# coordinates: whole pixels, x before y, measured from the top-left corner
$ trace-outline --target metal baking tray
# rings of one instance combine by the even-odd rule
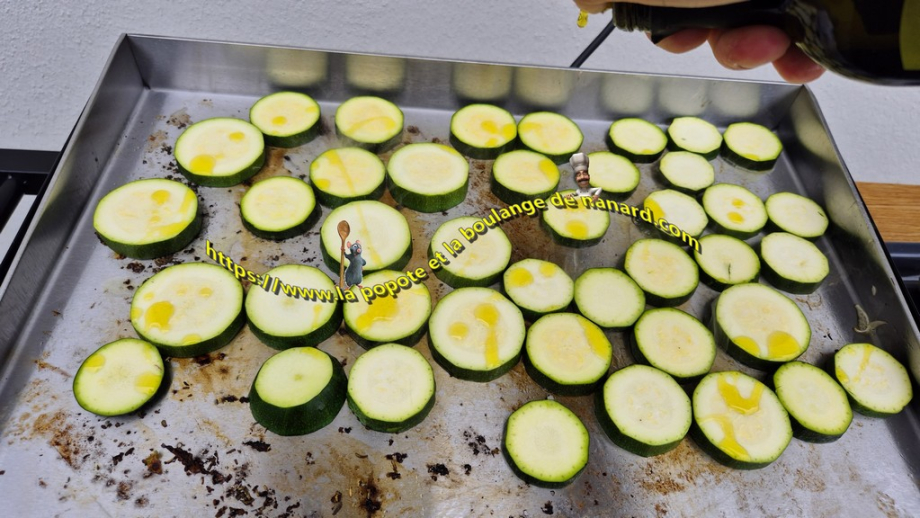
[[[169,360],[169,391],[135,415],[104,419],[80,410],[71,393],[72,376],[85,356],[105,342],[134,335],[127,312],[134,288],[164,265],[206,259],[204,239],[257,274],[284,262],[322,265],[317,230],[279,244],[255,238],[241,228],[237,204],[246,187],[197,188],[206,216],[203,232],[185,251],[154,262],[118,258],[94,236],[91,221],[95,204],[106,192],[132,179],[177,176],[170,147],[187,124],[214,116],[245,117],[256,98],[281,88],[311,93],[321,103],[323,132],[313,143],[291,150],[272,149],[260,178],[281,174],[305,176],[310,160],[336,143],[331,120],[338,102],[368,91],[392,99],[406,112],[405,142],[446,141],[451,112],[472,99],[502,104],[519,117],[535,109],[555,110],[575,119],[586,135],[583,151],[601,150],[607,126],[616,118],[634,114],[664,125],[675,115],[698,115],[722,127],[743,119],[775,128],[786,148],[775,170],[765,174],[740,171],[716,159],[717,181],[742,184],[764,198],[775,191],[796,191],[823,203],[833,223],[817,244],[831,258],[831,274],[815,294],[793,297],[813,326],[813,338],[803,360],[818,364],[846,342],[870,341],[885,348],[919,374],[918,332],[879,237],[842,162],[810,90],[783,84],[637,75],[376,56],[131,35],[119,39],[68,144],[0,298],[0,491],[6,516],[530,516],[919,516],[918,402],[887,421],[856,416],[849,431],[837,443],[816,445],[793,440],[778,462],[757,471],[732,470],[715,463],[688,438],[669,454],[646,460],[615,447],[598,428],[591,397],[558,397],[582,418],[592,435],[587,470],[569,487],[553,490],[531,487],[513,476],[500,452],[503,421],[523,402],[549,396],[518,367],[487,384],[458,381],[436,366],[437,402],[428,419],[408,432],[392,435],[365,430],[345,408],[328,428],[304,437],[278,437],[254,423],[244,399],[259,365],[274,352],[245,329],[228,347],[203,358]],[[611,226],[600,245],[578,250],[553,245],[535,218],[519,218],[502,226],[514,244],[514,260],[532,256],[556,261],[574,276],[589,267],[617,265],[629,243],[646,234],[630,218],[611,213]],[[410,266],[423,266],[428,238],[440,222],[457,216],[483,214],[500,203],[489,191],[489,161],[471,161],[471,193],[463,204],[442,213],[423,215],[401,208],[412,228],[414,252]],[[349,367],[362,349],[341,333],[320,345]],[[702,285],[682,308],[705,320],[715,293]],[[642,166],[643,182],[627,202],[635,206],[657,186],[650,166]],[[873,319],[888,322],[869,335],[856,334],[857,304]],[[610,332],[616,368],[632,363],[622,333]],[[738,369],[765,378],[719,352],[714,370]],[[432,277],[427,283],[436,299],[450,290]],[[561,187],[573,186],[572,171],[564,165]],[[415,347],[430,358],[425,338]]]

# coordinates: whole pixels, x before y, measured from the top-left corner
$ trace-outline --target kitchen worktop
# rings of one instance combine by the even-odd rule
[[[920,185],[889,184],[885,183],[857,182],[857,186],[883,239],[887,243],[920,243],[920,189]]]

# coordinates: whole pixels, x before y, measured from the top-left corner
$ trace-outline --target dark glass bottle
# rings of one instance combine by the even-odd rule
[[[629,31],[636,30],[649,32],[655,42],[685,28],[722,28],[752,25],[773,25],[784,29],[805,53],[828,69],[849,77],[877,83],[895,85],[920,85],[920,0],[752,0],[735,4],[704,8],[674,8],[615,3],[613,9],[613,22],[618,28]]]

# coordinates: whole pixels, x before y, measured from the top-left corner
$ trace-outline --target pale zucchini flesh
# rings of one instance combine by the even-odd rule
[[[884,417],[899,413],[911,401],[913,394],[912,383],[907,371],[902,364],[883,349],[867,343],[847,344],[835,353],[833,360],[833,371],[837,380],[842,386],[854,403],[853,408],[862,414],[875,417]]]
[[[369,302],[359,293],[357,287],[352,287],[352,291],[356,293],[356,301],[344,304],[344,323],[362,346],[369,347],[382,343],[393,342],[405,345],[414,345],[424,331],[432,308],[431,295],[424,283],[410,284],[408,288],[401,288],[395,296],[377,296]],[[365,277],[363,283],[367,286],[389,283],[397,284],[399,277],[405,277],[402,272],[391,270],[381,270]]]
[[[710,123],[697,117],[678,117],[673,120],[667,131],[672,147],[697,154],[710,161],[717,156],[722,145],[723,138],[718,129]]]
[[[667,189],[653,192],[647,196],[643,203],[643,207],[651,211],[653,220],[656,224],[662,219],[677,226],[684,232],[694,237],[701,235],[709,221],[704,208],[693,198],[675,190]]]
[[[527,330],[525,365],[530,376],[539,384],[549,391],[563,395],[584,395],[593,392],[602,378],[606,375],[612,360],[612,346],[601,328],[582,316],[570,313],[553,313],[540,318]]]
[[[414,143],[398,149],[390,158],[387,167],[390,191],[397,203],[421,212],[440,212],[455,206],[463,201],[467,193],[470,167],[468,162],[459,152],[448,146],[432,143]]]
[[[449,220],[441,224],[432,236],[429,248],[429,257],[433,257],[436,252],[449,259],[449,263],[434,271],[437,277],[452,287],[489,286],[498,280],[510,262],[512,250],[511,243],[502,229],[496,224],[490,228],[483,226],[482,218],[471,216],[465,216]],[[453,249],[455,240],[464,250],[456,252],[456,258],[447,248]],[[478,234],[476,228],[485,228],[484,233]]]
[[[716,184],[706,189],[703,195],[702,204],[707,214],[720,232],[742,239],[747,239],[757,234],[765,225],[767,221],[767,212],[761,199],[744,187],[730,184]]]
[[[813,242],[786,232],[777,232],[769,234],[762,239],[760,245],[760,254],[763,261],[765,278],[776,287],[790,293],[805,294],[813,292],[821,283],[829,273],[829,263],[827,258]]]
[[[574,294],[574,282],[562,268],[551,262],[531,258],[518,261],[507,268],[503,275],[503,287],[506,294],[522,311],[525,317],[534,320],[545,314],[563,310],[572,302]]]
[[[272,146],[289,148],[298,146],[306,143],[318,134],[318,123],[320,116],[320,107],[312,97],[302,93],[288,91],[271,94],[261,98],[251,107],[249,114],[250,122],[258,128],[265,136],[267,143]]]
[[[782,143],[776,135],[764,126],[752,123],[743,122],[729,125],[723,135],[723,155],[728,161],[741,167],[757,171],[765,171],[773,168],[783,148]]]
[[[784,192],[773,194],[766,199],[765,206],[770,222],[783,231],[808,239],[814,239],[823,235],[827,228],[829,223],[828,217],[822,207],[812,200],[794,193]]]
[[[185,129],[175,143],[174,152],[180,172],[191,181],[204,186],[221,187],[236,185],[256,174],[264,165],[265,146],[263,134],[257,127],[243,120],[231,118],[212,118],[194,124]]]
[[[338,107],[335,116],[335,124],[338,135],[348,145],[356,146],[374,152],[382,152],[398,143],[403,130],[404,120],[403,113],[395,104],[382,98],[373,96],[359,96],[347,100]]]
[[[79,405],[86,410],[101,416],[113,416],[131,413],[144,405],[159,391],[164,375],[164,365],[160,353],[155,346],[145,341],[134,339],[121,339],[102,346],[85,359],[74,377],[73,384],[74,395]]]
[[[492,167],[492,190],[501,200],[509,204],[513,204],[528,200],[549,196],[557,188],[560,178],[559,170],[554,162],[542,154],[527,150],[516,150],[499,155]]]
[[[518,124],[518,136],[521,142],[526,148],[545,155],[558,164],[567,161],[572,154],[577,153],[583,143],[583,134],[575,122],[565,116],[551,112],[534,112],[523,117]]]
[[[640,171],[630,160],[622,156],[606,151],[601,151],[588,154],[589,164],[590,186],[595,187],[600,187],[602,191],[614,195],[625,195],[634,191],[640,182]]]
[[[517,127],[515,119],[508,111],[493,105],[485,104],[471,104],[462,108],[453,114],[450,124],[451,138],[451,143],[464,155],[479,159],[492,159],[512,146],[517,136]]]
[[[645,295],[641,288],[625,273],[614,268],[593,268],[585,271],[575,280],[574,300],[579,312],[594,323],[605,328],[624,328],[632,326],[645,310]]]
[[[708,328],[693,316],[674,308],[657,308],[645,312],[639,319],[634,327],[632,344],[634,354],[640,362],[650,365],[672,376],[679,382],[693,382],[709,372],[716,358],[716,345],[713,335]]]
[[[362,247],[362,257],[366,262],[364,269],[364,274],[383,269],[402,269],[408,262],[412,249],[411,235],[406,218],[397,210],[381,202],[370,200],[349,202],[331,211],[322,224],[320,233],[324,260],[331,271],[339,272],[341,240],[337,230],[339,222],[345,221],[349,224],[350,232],[347,240],[353,242],[360,239]]]
[[[570,484],[585,467],[588,461],[590,442],[588,431],[576,415],[558,402],[549,400],[541,400],[528,402],[511,414],[505,426],[503,442],[503,451],[513,471],[526,482],[543,487],[558,488]]]
[[[701,251],[694,251],[694,258],[700,268],[701,280],[717,291],[721,291],[732,285],[747,283],[757,281],[760,271],[760,260],[757,254],[750,245],[735,237],[718,234],[709,234],[699,239]]]
[[[713,184],[715,176],[712,164],[703,157],[695,153],[684,151],[674,151],[666,154],[661,160],[659,170],[666,181],[676,189],[694,193],[707,188]]]
[[[313,191],[307,183],[294,177],[278,176],[255,183],[243,196],[240,201],[241,216],[245,227],[259,237],[278,240],[300,235],[308,229],[316,203]]]
[[[345,147],[325,151],[310,164],[310,181],[316,191],[316,195],[322,203],[334,208],[351,201],[378,199],[383,193],[386,175],[386,169],[381,159],[369,151],[356,147]]]
[[[648,163],[657,160],[666,147],[668,142],[666,134],[654,124],[638,118],[625,118],[613,122],[609,128],[607,137],[609,146],[614,153],[621,155],[637,163]]]
[[[556,242],[564,246],[577,247],[584,247],[596,244],[603,238],[610,224],[610,217],[607,211],[587,207],[580,198],[573,196],[574,190],[560,191],[548,199],[546,210],[542,211],[542,221],[550,231],[551,235]]]
[[[796,361],[792,361],[781,366],[773,375],[773,384],[778,397],[790,416],[794,434],[797,438],[811,442],[830,442],[842,436],[852,422],[852,413],[846,393],[836,381],[826,372],[812,365]]]
[[[624,269],[646,294],[648,303],[654,306],[672,306],[681,304],[690,298],[696,289],[699,279],[697,265],[680,246],[663,240],[653,239],[642,239],[633,243],[627,250],[624,263]]]

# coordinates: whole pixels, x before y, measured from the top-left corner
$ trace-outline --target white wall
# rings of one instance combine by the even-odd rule
[[[402,55],[514,63],[567,66],[607,22],[606,16],[592,16],[587,29],[576,28],[577,10],[570,0],[440,0],[274,1],[216,0],[188,2],[146,2],[107,0],[57,2],[49,0],[0,1],[0,148],[60,149],[93,88],[117,36],[123,32]],[[828,75],[812,85],[845,162],[856,180],[920,184],[920,88],[887,88],[862,84]],[[730,72],[718,66],[706,47],[679,57],[654,48],[641,34],[614,33],[586,64],[585,68],[763,80],[780,80],[770,67],[747,72]]]

